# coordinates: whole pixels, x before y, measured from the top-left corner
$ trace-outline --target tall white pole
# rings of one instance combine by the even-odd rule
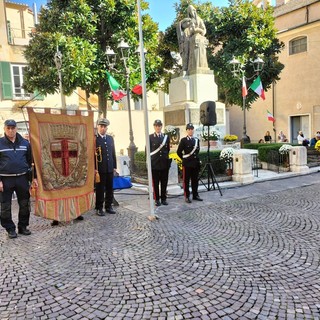
[[[151,162],[150,151],[150,147],[149,132],[148,128],[149,124],[148,119],[148,108],[147,104],[146,83],[145,67],[144,46],[143,41],[142,24],[141,13],[140,0],[137,0],[138,14],[139,35],[140,53],[141,74],[143,95],[142,99],[144,112],[145,132],[146,146],[146,155],[148,174],[148,188],[149,194],[150,210],[150,214],[154,217],[154,207],[153,196],[152,179]]]

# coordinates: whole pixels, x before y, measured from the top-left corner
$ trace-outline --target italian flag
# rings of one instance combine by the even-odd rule
[[[126,96],[126,93],[122,90],[114,90],[110,93],[112,93],[113,100],[118,101],[122,99],[122,98]]]
[[[264,91],[260,77],[259,75],[254,81],[249,88],[250,89],[251,89],[257,93],[264,101],[265,99],[265,95]]]
[[[243,75],[242,82],[242,97],[246,97],[248,93],[246,84],[246,80],[244,76]]]
[[[106,71],[108,82],[111,89],[112,96],[115,101],[121,100],[126,94],[124,91],[119,89],[120,87],[120,85],[114,77],[107,71]]]
[[[270,113],[267,109],[267,117],[269,121],[275,122],[275,118],[273,117],[272,113]]]

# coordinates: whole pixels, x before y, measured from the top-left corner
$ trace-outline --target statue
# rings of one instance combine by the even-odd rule
[[[195,8],[190,4],[187,9],[188,17],[179,22],[177,26],[177,34],[179,46],[179,51],[182,58],[182,71],[192,71],[198,68],[208,68],[206,49],[208,44],[208,41],[205,36],[206,32],[206,28],[204,23],[202,19],[198,16]]]

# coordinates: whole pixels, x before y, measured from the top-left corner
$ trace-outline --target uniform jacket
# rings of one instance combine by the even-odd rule
[[[153,170],[164,170],[169,168],[168,155],[169,155],[170,147],[170,139],[167,135],[167,139],[165,144],[158,152],[151,156],[151,166]],[[160,146],[164,139],[164,134],[161,133],[161,137],[158,137],[156,133],[152,133],[154,134],[149,135],[150,143],[150,152],[152,152],[158,148]]]
[[[1,178],[1,174],[18,174],[26,172],[30,170],[32,162],[31,149],[29,141],[25,139],[17,132],[16,138],[14,143],[9,140],[6,135],[0,138],[0,180]]]
[[[199,161],[198,154],[200,150],[200,144],[199,139],[195,138],[185,137],[180,140],[180,142],[177,151],[178,156],[182,159],[182,162],[183,166],[187,167],[191,167],[195,168],[199,166]],[[196,149],[192,155],[186,158],[183,158],[183,155],[187,155],[188,154],[192,151],[195,145],[195,140],[198,140],[198,144]]]
[[[108,135],[106,135],[106,140],[104,140],[98,133],[96,136],[96,150],[99,155],[101,149],[101,156],[98,155],[98,172],[101,173],[111,173],[117,168],[116,157],[114,140],[112,136]]]

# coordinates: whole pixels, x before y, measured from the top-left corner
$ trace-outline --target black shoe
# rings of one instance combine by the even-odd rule
[[[97,210],[96,209],[96,214],[99,216],[105,216],[105,212],[101,209]]]
[[[80,215],[81,216],[79,216],[75,219],[81,221],[84,220],[84,217]]]
[[[161,204],[159,200],[156,200],[155,202],[155,206],[161,206]]]
[[[116,211],[111,207],[107,208],[106,207],[106,212],[110,214],[116,214]]]
[[[59,221],[55,220],[54,219],[51,223],[51,226],[58,226],[59,225]]]
[[[199,201],[203,201],[203,199],[201,199],[199,195],[194,197],[193,196],[193,200]]]
[[[168,202],[166,200],[162,200],[161,203],[163,205],[168,205]]]
[[[185,198],[185,202],[187,203],[191,203],[193,202],[189,199],[191,198]]]
[[[25,227],[21,228],[18,228],[18,233],[24,235],[30,235],[31,233],[31,231]]]
[[[7,230],[8,236],[10,239],[17,238],[17,234],[15,230],[13,229],[11,230]]]

